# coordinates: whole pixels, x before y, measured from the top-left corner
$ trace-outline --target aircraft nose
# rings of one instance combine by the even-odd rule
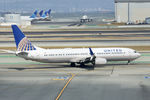
[[[141,57],[141,54],[139,53],[135,54],[137,55],[137,58]]]

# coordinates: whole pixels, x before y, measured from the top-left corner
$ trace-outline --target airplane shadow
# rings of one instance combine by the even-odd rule
[[[30,69],[52,69],[63,68],[67,68],[64,66],[59,66],[55,67],[25,67],[21,68],[15,67],[11,68],[13,67],[9,68],[7,69],[15,69],[20,71]]]
[[[40,68],[39,66],[38,68],[39,64],[37,67],[35,64],[35,67],[10,67],[6,69],[14,69],[20,71],[24,70],[37,69],[54,69],[67,68],[80,68],[88,70],[94,70],[94,67],[91,65],[86,65],[81,67],[80,65],[74,66],[76,67],[72,67],[69,65],[62,65],[64,64],[60,65],[55,66],[57,67],[51,65],[49,65],[53,67],[49,67],[46,63],[46,65],[40,65]],[[48,67],[45,67],[46,66]]]
[[[72,67],[68,64],[69,65],[62,65],[64,64],[60,65],[56,65],[56,68],[54,64],[54,66],[50,65],[51,66],[53,67],[49,67],[49,66],[47,63],[46,65],[42,64],[41,63],[40,67],[38,67],[39,65],[36,66],[35,64],[35,67],[12,67],[7,69],[14,69],[19,71],[31,69],[54,69],[67,68],[79,68],[84,69],[90,71],[90,70],[94,70],[96,66],[96,68],[101,68],[111,66],[118,66],[122,65],[127,66],[129,65],[127,64],[123,63],[125,64],[112,64],[98,65],[93,67],[93,66],[89,64],[89,65],[82,66],[78,65],[74,66],[76,67]],[[128,64],[131,65],[135,65],[135,63],[131,64]],[[45,67],[46,66],[48,67]]]

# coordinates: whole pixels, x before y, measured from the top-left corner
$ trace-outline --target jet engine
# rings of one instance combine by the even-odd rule
[[[95,61],[96,66],[97,65],[102,64],[106,64],[107,62],[108,61],[104,58],[96,58]]]

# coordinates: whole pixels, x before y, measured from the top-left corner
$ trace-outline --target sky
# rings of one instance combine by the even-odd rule
[[[41,9],[45,10],[48,9],[50,9],[50,7],[53,11],[58,12],[68,12],[85,11],[114,11],[114,0],[0,0],[0,11],[32,11],[36,9],[42,10]]]

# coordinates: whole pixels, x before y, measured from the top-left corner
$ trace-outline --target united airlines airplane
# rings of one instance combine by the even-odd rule
[[[36,18],[38,13],[38,10],[37,10],[29,17],[32,18]]]
[[[84,66],[84,64],[90,63],[94,66],[98,64],[106,64],[108,60],[109,61],[128,61],[129,64],[131,60],[132,61],[140,57],[140,54],[134,50],[133,49],[125,48],[85,48],[67,49],[45,49],[37,47],[33,45],[16,25],[12,25],[12,28],[16,44],[17,51],[15,53],[16,55],[25,59],[35,61],[47,63],[70,63],[71,65],[72,66],[76,66],[76,64],[81,64],[79,65]]]

